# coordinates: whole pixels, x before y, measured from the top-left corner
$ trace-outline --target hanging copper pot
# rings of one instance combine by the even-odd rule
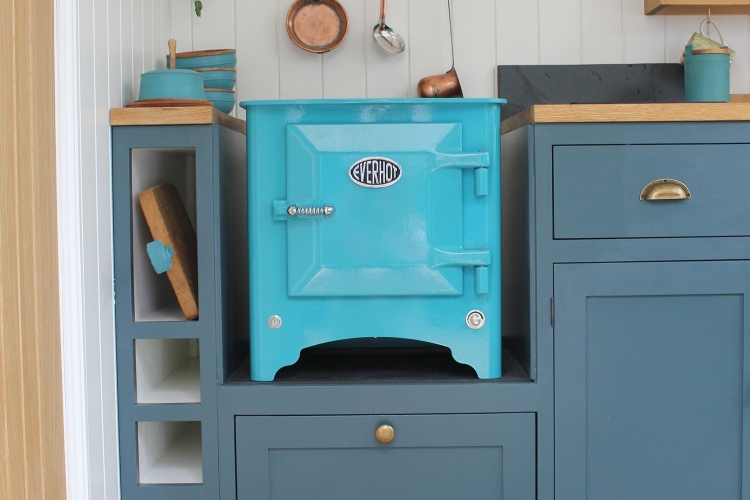
[[[442,75],[436,75],[423,78],[418,82],[417,90],[419,97],[441,98],[458,97],[463,97],[463,94],[456,70],[452,67],[448,72]]]

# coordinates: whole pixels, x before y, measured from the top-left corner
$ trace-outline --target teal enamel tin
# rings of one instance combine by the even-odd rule
[[[206,99],[210,100],[217,109],[225,113],[231,112],[235,105],[236,100],[234,91],[224,91],[213,89],[205,89]]]
[[[234,89],[237,78],[235,69],[231,68],[199,68],[195,70],[203,76],[205,88],[212,88],[230,90]]]
[[[418,340],[449,347],[455,360],[473,367],[479,378],[489,379],[501,376],[500,255],[500,110],[501,99],[392,99],[374,100],[242,101],[247,113],[251,347],[251,379],[270,382],[280,368],[295,363],[304,348],[338,340],[375,337]]]
[[[203,78],[199,73],[190,70],[170,69],[162,69],[147,72],[141,75],[139,95],[139,100],[171,98],[182,99],[206,99],[203,86]]]
[[[685,98],[687,102],[730,102],[730,54],[693,54],[694,46],[691,44],[686,46],[684,64],[685,92]]]

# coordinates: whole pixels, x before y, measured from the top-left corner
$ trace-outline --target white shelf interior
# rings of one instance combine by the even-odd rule
[[[140,404],[167,404],[200,403],[200,370],[199,339],[135,339],[136,394],[136,401]]]
[[[141,209],[138,197],[141,192],[162,183],[169,183],[175,186],[186,208],[194,229],[196,228],[196,186],[195,149],[132,149],[131,154],[131,198],[133,233],[132,237],[133,297],[135,321],[186,321],[185,317],[180,309],[176,296],[165,273],[159,275],[154,271],[145,248],[153,239]]]
[[[138,438],[139,480],[140,484],[199,484],[203,483],[202,466],[201,426],[200,422],[138,422]]]
[[[155,310],[139,318],[138,321],[147,322],[172,322],[185,321],[186,318],[176,300],[172,303],[170,303],[160,309]]]

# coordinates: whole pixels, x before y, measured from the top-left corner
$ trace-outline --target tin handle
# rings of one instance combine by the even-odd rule
[[[704,30],[704,25],[707,29],[708,25],[713,25],[716,29],[718,33],[720,38],[720,42],[722,46],[726,46],[724,40],[723,35],[719,27],[715,22],[711,20],[710,15],[710,8],[709,10],[707,19],[703,20],[700,26],[700,32],[703,37],[709,38],[708,34]]]

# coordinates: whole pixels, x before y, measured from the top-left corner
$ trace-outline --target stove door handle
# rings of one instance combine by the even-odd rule
[[[441,153],[435,153],[434,158],[434,163],[437,168],[465,168],[490,167],[490,156],[488,152],[480,151],[476,153],[451,154]]]
[[[485,267],[490,265],[491,261],[491,256],[489,251],[484,249],[472,250],[450,251],[445,251],[432,248],[431,263],[433,267],[443,267],[447,266],[456,267],[471,267],[480,266]]]

